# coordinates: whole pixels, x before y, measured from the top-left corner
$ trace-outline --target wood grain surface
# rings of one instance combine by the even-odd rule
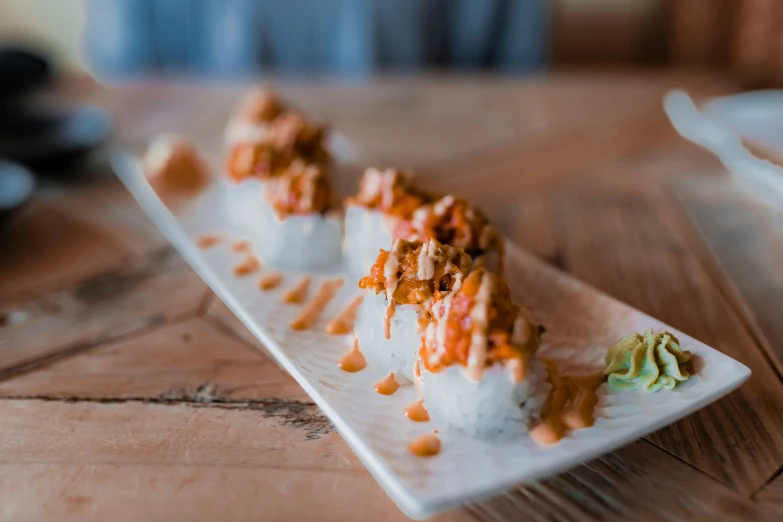
[[[287,82],[276,85],[293,103],[333,124],[350,146],[354,164],[338,185],[350,191],[363,166],[416,167],[425,186],[451,190],[476,201],[507,236],[551,264],[727,353],[753,369],[749,383],[719,402],[640,441],[560,475],[435,518],[439,520],[773,520],[783,518],[783,380],[783,332],[779,319],[783,304],[783,215],[740,187],[711,156],[678,138],[661,112],[661,97],[669,87],[684,87],[700,98],[731,92],[735,86],[720,77],[689,72],[561,73],[525,80],[485,76],[383,78],[363,83]],[[0,520],[400,520],[404,518],[312,402],[173,251],[109,172],[94,168],[73,182],[44,181],[35,199],[0,237]],[[76,77],[61,87],[66,96],[107,106],[119,125],[116,142],[138,150],[156,132],[184,131],[218,161],[227,113],[245,86],[156,81],[106,88]]]

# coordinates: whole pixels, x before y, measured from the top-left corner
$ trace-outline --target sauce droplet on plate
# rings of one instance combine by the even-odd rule
[[[261,265],[257,258],[251,255],[250,255],[242,262],[234,267],[234,276],[240,277],[252,274],[260,270]]]
[[[357,296],[340,314],[329,322],[325,328],[326,333],[333,335],[342,335],[350,333],[353,329],[357,310],[363,301],[363,296]]]
[[[394,378],[394,373],[389,371],[389,374],[381,380],[377,382],[374,386],[374,390],[380,394],[385,395],[391,395],[397,391],[399,387],[399,385]]]
[[[351,349],[342,357],[338,363],[339,368],[344,371],[353,373],[360,371],[366,367],[366,361],[359,348],[358,339],[354,338]]]
[[[272,273],[262,277],[258,283],[259,289],[263,291],[268,291],[272,290],[276,288],[282,283],[283,279],[282,274],[276,273]]]
[[[250,252],[251,246],[250,241],[245,240],[237,242],[233,245],[232,250],[238,253],[245,253]]]
[[[408,448],[409,452],[418,457],[429,457],[437,455],[441,449],[441,441],[435,434],[425,434],[417,437],[411,442],[409,443]]]
[[[344,279],[336,279],[323,282],[317,293],[303,308],[299,314],[290,324],[291,328],[295,330],[304,330],[310,328],[321,315],[325,307],[338,291],[343,283]]]
[[[310,277],[306,275],[302,277],[300,281],[291,289],[282,296],[283,302],[289,304],[300,304],[305,300],[311,281]]]
[[[221,237],[217,235],[201,235],[197,240],[197,246],[202,249],[207,249],[212,247],[216,245],[221,242]]]
[[[406,407],[404,411],[406,417],[411,420],[415,422],[426,422],[430,420],[428,412],[423,404],[423,398]]]

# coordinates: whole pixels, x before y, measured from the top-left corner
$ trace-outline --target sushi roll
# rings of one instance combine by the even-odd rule
[[[267,185],[263,202],[259,203],[263,210],[263,217],[253,225],[257,232],[257,249],[265,261],[279,268],[304,269],[328,269],[339,265],[342,233],[340,220],[332,211],[332,194],[329,181],[322,167],[296,160],[285,174],[271,180]]]
[[[407,382],[413,378],[413,366],[422,343],[421,336],[429,320],[428,308],[433,299],[440,298],[457,288],[472,266],[470,257],[461,249],[441,244],[433,239],[423,243],[396,239],[389,251],[383,250],[365,277],[360,280],[359,286],[367,291],[358,312],[354,330],[365,358],[372,367],[384,373],[393,372],[396,380],[401,383]]]
[[[392,169],[381,170],[369,167],[365,172],[360,183],[360,189],[357,195],[347,200],[346,211],[344,250],[348,273],[357,280],[367,274],[374,263],[381,249],[389,250],[395,238],[408,239],[409,225],[413,217],[413,212],[432,199],[431,195],[416,189],[413,185],[411,175]]]
[[[264,143],[273,144],[274,154],[278,156],[287,148],[292,155],[305,158],[310,162],[319,162],[321,157],[328,156],[323,145],[327,127],[311,121],[295,110],[289,107],[272,91],[261,88],[253,88],[246,93],[233,113],[226,127],[225,136],[226,147],[230,150],[236,145],[242,143]],[[273,164],[278,158],[269,158]]]
[[[247,95],[227,127],[227,142],[229,150],[225,166],[226,175],[223,186],[225,209],[233,225],[244,232],[252,232],[256,224],[269,218],[266,208],[258,204],[264,201],[269,182],[286,174],[294,162],[303,162],[308,165],[317,165],[328,171],[332,161],[324,144],[326,128],[306,120],[302,115],[285,107],[280,100],[269,91],[254,90]]]
[[[146,178],[152,187],[164,201],[170,201],[194,196],[203,190],[211,181],[210,169],[207,162],[193,145],[185,139],[175,135],[161,135],[154,139],[143,156],[141,166]]]
[[[388,249],[394,238],[423,242],[433,238],[441,243],[462,248],[479,263],[501,272],[503,245],[501,238],[482,213],[465,200],[450,195],[439,197],[414,187],[411,176],[393,169],[383,171],[372,168],[366,171],[361,181],[359,193],[346,202],[346,232],[344,244],[345,257],[349,274],[357,279],[363,276],[374,263],[380,249]]]
[[[425,332],[414,374],[419,391],[432,418],[474,437],[487,438],[525,434],[539,417],[549,389],[545,365],[535,356],[540,340],[541,328],[532,322],[529,313],[511,300],[509,287],[505,280],[483,268],[478,268],[468,275],[457,290],[430,304],[432,319]]]

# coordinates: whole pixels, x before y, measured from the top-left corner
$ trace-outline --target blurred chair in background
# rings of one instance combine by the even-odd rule
[[[549,0],[153,0],[88,0],[82,48],[93,69],[103,75],[122,76],[156,72],[193,73],[208,75],[246,75],[269,69],[277,71],[309,71],[350,74],[365,74],[381,69],[415,69],[427,67],[496,68],[508,71],[539,69],[545,61],[548,46]]]

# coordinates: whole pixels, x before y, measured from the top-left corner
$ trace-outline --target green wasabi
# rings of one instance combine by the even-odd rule
[[[680,348],[678,338],[666,331],[656,334],[650,329],[646,329],[644,336],[637,334],[629,335],[610,348],[605,359],[606,367],[603,373],[608,376],[608,385],[619,390],[643,390],[649,392],[656,392],[663,389],[671,390],[689,378],[692,367],[692,354]]]

